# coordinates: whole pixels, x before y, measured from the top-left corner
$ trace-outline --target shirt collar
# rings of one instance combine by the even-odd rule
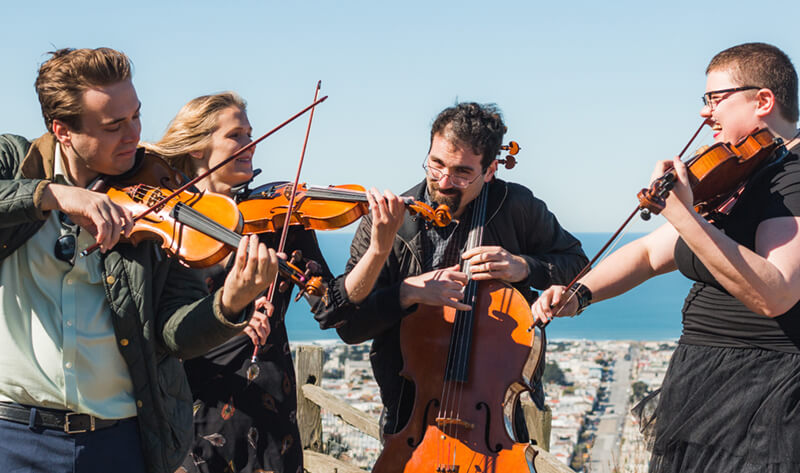
[[[63,156],[60,143],[57,142],[55,146],[54,169],[54,178],[56,182],[71,185],[75,185],[69,178],[66,174],[64,170],[65,168],[63,164]]]

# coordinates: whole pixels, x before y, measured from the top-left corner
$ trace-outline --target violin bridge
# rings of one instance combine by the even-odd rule
[[[471,429],[475,428],[475,424],[470,423],[456,418],[449,418],[437,417],[436,422],[438,426],[441,430],[444,430],[444,427],[453,425],[471,430]]]

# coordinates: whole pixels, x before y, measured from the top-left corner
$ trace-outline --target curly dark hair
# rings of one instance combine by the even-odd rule
[[[474,154],[482,155],[481,164],[484,171],[488,168],[499,152],[506,129],[499,108],[494,104],[481,104],[470,102],[457,104],[442,111],[433,122],[430,135],[431,145],[435,135],[440,134],[450,141],[457,143],[463,146],[469,146]]]

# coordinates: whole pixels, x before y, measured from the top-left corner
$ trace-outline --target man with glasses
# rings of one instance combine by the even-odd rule
[[[543,288],[558,281],[565,284],[588,262],[578,241],[561,227],[546,205],[523,186],[498,179],[494,177],[505,128],[499,112],[494,106],[471,103],[462,103],[442,111],[433,123],[429,152],[423,164],[426,174],[425,180],[405,193],[432,205],[447,204],[455,220],[445,228],[430,226],[407,216],[385,260],[374,288],[365,299],[356,304],[351,301],[340,277],[332,286],[329,307],[316,315],[322,327],[336,327],[341,338],[348,343],[359,343],[373,338],[371,360],[375,377],[380,386],[384,407],[384,433],[393,433],[402,428],[408,418],[414,395],[413,385],[398,374],[403,366],[399,337],[401,320],[422,304],[469,310],[462,291],[469,277],[458,268],[462,261],[469,261],[473,280],[499,279],[512,284],[531,302],[536,296],[535,288]],[[487,216],[482,246],[464,252],[474,201],[484,187],[488,187]],[[369,244],[371,225],[367,216],[361,223],[352,243],[347,272],[364,256]],[[539,388],[533,397],[543,409],[543,394]],[[498,347],[497,355],[502,358],[503,348]]]
[[[173,473],[185,456],[193,437],[191,394],[179,359],[201,355],[243,330],[252,311],[248,307],[275,276],[277,257],[255,238],[244,238],[223,288],[207,298],[204,284],[193,271],[166,257],[157,242],[144,241],[135,246],[119,242],[122,234],[129,235],[133,224],[131,213],[102,194],[86,189],[100,175],[118,175],[132,168],[141,152],[137,150],[140,134],[140,104],[132,83],[128,58],[118,51],[104,48],[55,51],[39,70],[36,87],[48,133],[32,142],[15,135],[0,135],[0,375],[0,471]],[[75,253],[99,242],[101,250],[82,258]]]

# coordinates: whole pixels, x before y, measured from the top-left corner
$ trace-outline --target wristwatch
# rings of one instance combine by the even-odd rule
[[[578,303],[578,309],[575,315],[579,315],[591,304],[592,300],[592,293],[590,289],[586,286],[580,283],[576,282],[570,288],[570,290],[574,295],[577,299]]]

